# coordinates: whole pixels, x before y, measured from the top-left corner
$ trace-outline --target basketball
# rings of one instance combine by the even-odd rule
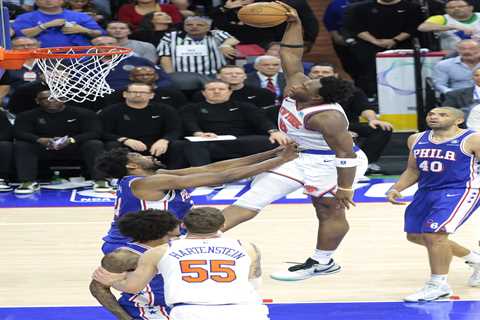
[[[243,7],[239,10],[238,15],[239,20],[247,25],[260,28],[264,28],[273,27],[281,24],[287,20],[287,16],[286,13],[288,12],[286,8],[279,4],[274,2],[258,2],[247,5]]]

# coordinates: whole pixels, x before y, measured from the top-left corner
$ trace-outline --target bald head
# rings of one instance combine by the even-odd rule
[[[439,112],[446,111],[450,113],[455,119],[464,119],[465,117],[465,115],[463,111],[457,108],[452,107],[448,106],[441,106],[443,107],[438,107],[431,110],[432,111]]]

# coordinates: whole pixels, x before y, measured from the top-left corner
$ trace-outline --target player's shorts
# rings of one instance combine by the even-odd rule
[[[171,320],[269,320],[268,312],[269,313],[267,306],[260,304],[253,304],[251,305],[211,305],[207,306],[203,305],[181,305],[172,308],[169,316]]]
[[[144,319],[153,320],[167,320],[171,319],[168,315],[166,308],[162,306],[147,306],[137,307],[130,305],[125,305],[121,304],[122,308],[135,320],[146,320]]]
[[[233,205],[253,210],[260,210],[274,201],[279,199],[302,187],[304,188],[304,193],[316,197],[333,197],[337,186],[337,169],[335,165],[335,156],[332,150],[304,150],[299,155],[299,157],[276,168],[268,172],[260,174],[252,181],[250,190],[241,196]],[[355,182],[365,175],[368,165],[368,160],[364,152],[357,148],[356,149],[358,164],[356,172]]]
[[[408,206],[405,213],[405,225],[404,230],[408,233],[433,233],[437,232],[452,233],[462,225],[477,210],[480,205],[480,193],[478,189],[442,189],[440,190],[418,190],[415,194],[413,200]]]

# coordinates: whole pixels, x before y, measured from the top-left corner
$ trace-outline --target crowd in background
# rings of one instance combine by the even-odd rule
[[[21,182],[16,193],[31,193],[38,190],[44,165],[81,162],[84,176],[94,180],[97,191],[109,190],[108,183],[96,174],[94,168],[95,157],[104,150],[121,147],[159,158],[170,169],[202,165],[212,162],[250,154],[273,148],[282,138],[276,119],[286,83],[282,72],[279,51],[285,24],[270,28],[253,28],[238,20],[236,11],[256,0],[228,0],[224,1],[178,0],[165,1],[147,0],[53,0],[13,1],[8,2],[11,14],[12,49],[17,50],[50,47],[91,45],[96,46],[114,45],[131,48],[134,53],[109,72],[107,82],[116,92],[92,102],[76,103],[52,101],[43,76],[33,61],[26,61],[21,70],[7,70],[0,80],[0,102],[4,110],[0,114],[0,192],[13,190],[8,181]],[[377,118],[375,53],[395,49],[412,49],[415,38],[419,38],[423,46],[435,50],[446,50],[447,58],[434,67],[433,81],[442,103],[460,108],[479,119],[480,110],[473,108],[476,101],[480,101],[480,78],[475,71],[480,63],[480,48],[476,41],[480,36],[480,14],[475,12],[478,4],[460,0],[447,1],[373,0],[368,1],[332,0],[323,17],[324,26],[331,35],[332,44],[345,72],[349,74],[357,87],[355,96],[343,106],[349,118],[351,134],[359,140],[369,159],[370,174],[383,172],[377,162],[391,135],[392,125]],[[320,17],[316,17],[306,0],[285,0],[298,10],[303,24],[305,51],[312,49],[318,34]],[[339,75],[333,64],[316,61],[304,61],[305,73],[313,79]],[[213,138],[225,135],[235,136],[236,140],[221,140],[209,142],[191,142],[183,137]]]

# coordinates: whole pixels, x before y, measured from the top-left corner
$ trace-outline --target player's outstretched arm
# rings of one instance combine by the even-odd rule
[[[115,273],[107,271],[104,267],[100,267],[96,269],[93,275],[93,279],[107,286],[111,286],[120,291],[134,294],[145,288],[150,281],[154,278],[157,273],[157,266],[167,249],[166,244],[149,250],[140,256],[136,269],[132,272],[125,272]]]
[[[166,174],[149,176],[141,179],[134,180],[131,185],[134,195],[140,199],[149,200],[158,200],[164,196],[164,190],[189,188],[203,186],[213,185],[226,183],[253,176],[274,168],[294,159],[298,156],[295,145],[288,145],[276,157],[262,162],[243,167],[233,168],[220,172],[194,174],[186,176],[175,176]]]
[[[104,285],[96,280],[92,280],[89,287],[91,293],[101,305],[114,315],[120,320],[129,320],[133,319],[119,304],[117,300],[111,291],[109,286]],[[140,255],[138,255],[126,250],[118,250],[105,256],[102,260],[102,267],[110,272],[119,273],[135,269]]]
[[[303,64],[302,61],[304,49],[303,36],[303,31],[301,22],[297,12],[293,7],[281,2],[277,2],[286,8],[288,11],[287,27],[282,39],[280,51],[280,56],[282,64],[282,68],[287,80],[287,86],[294,84],[297,82],[302,82],[308,79],[304,74]]]
[[[412,134],[408,139],[407,143],[410,150],[407,166],[405,170],[401,175],[399,179],[390,189],[387,193],[387,198],[391,203],[396,204],[405,204],[397,200],[397,199],[402,197],[401,192],[414,184],[418,181],[419,173],[417,166],[416,161],[411,150],[415,141],[419,134]]]
[[[221,172],[229,169],[241,167],[250,165],[267,160],[273,158],[285,148],[283,145],[278,147],[261,153],[254,154],[249,156],[227,160],[215,162],[210,164],[198,167],[194,167],[182,169],[174,170],[167,170],[163,169],[157,170],[156,174],[163,174],[183,176],[187,175],[203,173],[208,173]]]

